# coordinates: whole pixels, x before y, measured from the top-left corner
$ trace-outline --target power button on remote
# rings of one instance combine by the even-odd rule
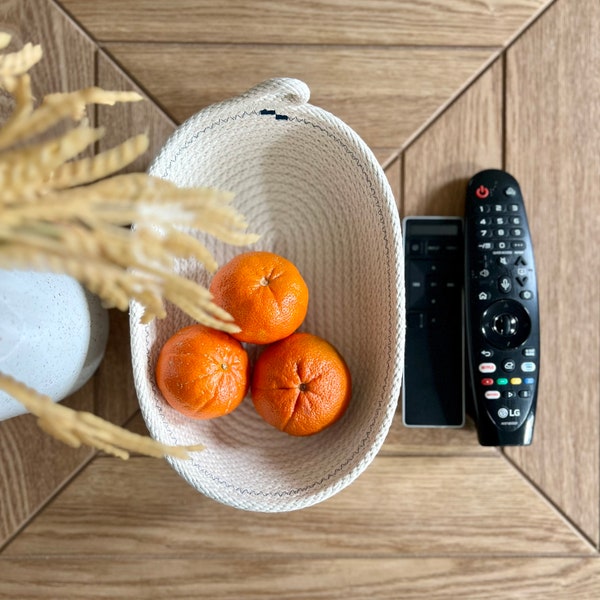
[[[476,189],[475,194],[479,199],[484,199],[488,197],[490,193],[489,189],[483,185],[481,185]]]

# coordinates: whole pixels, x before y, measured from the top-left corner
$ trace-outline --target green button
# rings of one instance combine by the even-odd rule
[[[497,381],[497,385],[507,385],[508,383],[508,379],[506,378],[498,378]]]

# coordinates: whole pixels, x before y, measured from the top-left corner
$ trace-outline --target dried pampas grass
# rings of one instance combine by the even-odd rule
[[[256,242],[257,236],[246,233],[247,224],[230,204],[231,194],[215,189],[181,189],[168,182],[141,173],[113,175],[146,151],[149,139],[144,134],[133,137],[115,147],[91,157],[79,157],[84,150],[102,138],[105,129],[90,127],[85,115],[87,105],[140,101],[142,97],[133,92],[112,92],[93,87],[73,92],[47,95],[35,108],[28,70],[42,58],[41,46],[26,44],[20,51],[0,55],[0,86],[14,97],[14,111],[0,129],[0,268],[21,268],[51,271],[71,275],[101,298],[105,306],[126,310],[133,299],[145,307],[143,322],[166,316],[165,300],[172,302],[200,323],[229,332],[239,331],[229,314],[212,303],[208,290],[174,272],[174,261],[179,258],[193,258],[204,264],[210,272],[218,266],[206,248],[188,232],[202,230],[227,243],[241,245]],[[78,413],[60,405],[0,373],[0,386],[39,418],[40,427],[70,445],[87,444],[125,458],[129,449],[155,456],[167,454],[182,457],[189,449],[173,449],[141,436],[135,436],[89,413]],[[76,125],[64,133],[48,138],[48,132],[68,119]],[[0,32],[0,49],[8,47],[10,36]]]

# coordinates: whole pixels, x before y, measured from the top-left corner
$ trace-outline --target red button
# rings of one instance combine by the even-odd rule
[[[481,199],[485,199],[489,196],[490,192],[488,188],[482,185],[480,185],[475,192],[476,196]]]
[[[484,378],[481,380],[481,384],[485,386],[489,386],[493,385],[494,381],[493,379],[489,378]]]

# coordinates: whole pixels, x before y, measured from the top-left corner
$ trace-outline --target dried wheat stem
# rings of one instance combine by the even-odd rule
[[[105,128],[91,128],[82,126],[74,129],[64,134],[59,138],[7,152],[2,153],[0,169],[0,186],[2,190],[2,203],[20,202],[31,199],[47,188],[49,178],[53,176],[53,171],[61,166],[67,160],[77,155],[90,145],[103,137]]]
[[[92,182],[117,172],[125,165],[129,164],[144,153],[147,149],[149,144],[148,135],[140,134],[115,147],[91,157],[64,164],[54,171],[50,184],[54,188],[68,188]]]
[[[0,82],[6,80],[10,81],[14,78],[25,73],[42,58],[42,49],[40,45],[34,45],[28,42],[22,49],[16,52],[2,55],[0,55]]]
[[[30,114],[27,119],[21,119],[5,124],[0,131],[0,150],[12,144],[20,142],[46,131],[64,119],[71,118],[78,121],[83,118],[86,105],[91,104],[105,104],[112,105],[118,102],[127,102],[138,101],[143,98],[138,94],[133,92],[114,92],[106,91],[96,87],[86,88],[86,89],[68,93],[47,95],[39,107]]]
[[[11,35],[5,32],[0,32],[0,50],[5,48],[10,44],[11,38],[12,40]]]
[[[137,452],[154,457],[170,456],[182,459],[190,459],[189,453],[204,450],[203,445],[185,446],[172,446],[163,444],[148,437],[130,432],[88,412],[79,412],[54,402],[47,396],[40,394],[9,376],[0,372],[0,388],[23,404],[31,413],[37,416],[39,426],[47,432],[73,447],[78,447],[83,443],[105,451],[125,459],[129,457],[129,452]]]

